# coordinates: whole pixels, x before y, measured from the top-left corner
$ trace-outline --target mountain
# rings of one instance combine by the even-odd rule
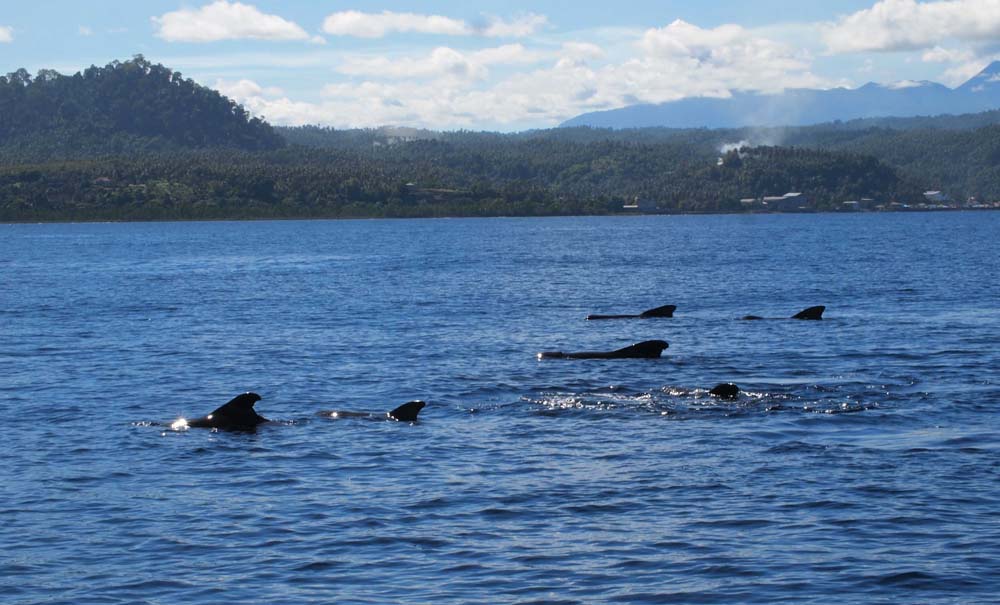
[[[127,153],[152,149],[192,149],[225,148],[247,150],[273,149],[284,145],[284,140],[266,123],[249,115],[243,108],[215,91],[202,86],[159,64],[153,65],[140,55],[125,62],[115,61],[104,67],[93,66],[68,77],[51,70],[42,70],[33,78],[25,69],[0,77],[0,149],[9,154],[74,157],[87,153]]]
[[[888,85],[869,83],[857,89],[838,88],[829,90],[791,89],[778,94],[735,92],[730,98],[688,98],[656,105],[647,104],[584,114],[564,122],[562,127],[583,126],[619,129],[653,127],[692,128],[729,128],[767,126],[800,126],[864,118],[928,116],[932,115],[974,113],[1000,108],[1000,61],[993,64],[955,90],[933,82],[904,82]]]

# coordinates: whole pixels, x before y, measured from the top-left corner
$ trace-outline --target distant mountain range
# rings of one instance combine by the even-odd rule
[[[736,92],[729,98],[688,98],[660,104],[646,104],[584,114],[564,122],[561,127],[585,126],[620,129],[654,127],[685,128],[733,128],[763,126],[801,126],[865,118],[927,116],[949,114],[975,113],[1000,108],[1000,61],[994,63],[955,90],[934,82],[903,82],[887,85],[869,83],[857,89],[838,88],[829,90],[791,89],[778,94]]]

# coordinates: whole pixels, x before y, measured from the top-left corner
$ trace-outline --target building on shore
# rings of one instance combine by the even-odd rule
[[[654,201],[646,199],[636,196],[631,203],[623,205],[623,210],[633,212],[654,212],[658,210],[658,204]]]

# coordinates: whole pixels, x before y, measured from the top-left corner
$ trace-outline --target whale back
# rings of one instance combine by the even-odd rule
[[[253,405],[262,398],[257,394],[250,391],[237,396],[205,417],[194,419],[187,422],[188,426],[198,428],[243,429],[253,428],[262,423],[267,422],[267,419],[257,414]]]
[[[659,358],[664,350],[669,347],[668,342],[661,340],[650,340],[641,342],[612,352],[610,356],[616,358]]]
[[[806,320],[821,320],[826,307],[819,304],[819,306],[810,307],[801,311],[792,317],[793,319]]]
[[[734,400],[738,398],[740,391],[738,386],[732,383],[720,383],[709,391],[711,395],[724,400]]]
[[[413,422],[417,421],[419,412],[426,406],[425,402],[417,400],[408,402],[387,413],[391,419],[404,422]]]
[[[645,311],[639,315],[640,318],[672,318],[673,314],[676,309],[676,305],[666,305]]]

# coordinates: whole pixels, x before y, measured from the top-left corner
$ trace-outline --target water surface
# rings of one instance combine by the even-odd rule
[[[4,419],[0,457],[0,592],[5,603],[634,603],[995,603],[1000,581],[1000,440],[998,433],[1000,338],[1000,213],[710,216],[468,220],[0,225],[0,411]],[[247,389],[265,397],[256,408],[275,421],[254,433],[174,432],[164,426],[180,416],[201,415]],[[653,338],[671,342],[660,360],[580,361],[534,359],[541,350],[606,350]],[[319,418],[318,409],[385,411],[415,397],[430,402],[417,424]],[[586,323],[588,313],[636,312],[668,303],[679,305],[675,319]],[[815,303],[828,306],[824,322],[737,320],[746,313],[781,318]],[[705,391],[722,380],[739,383],[747,393],[737,402],[715,402]]]

